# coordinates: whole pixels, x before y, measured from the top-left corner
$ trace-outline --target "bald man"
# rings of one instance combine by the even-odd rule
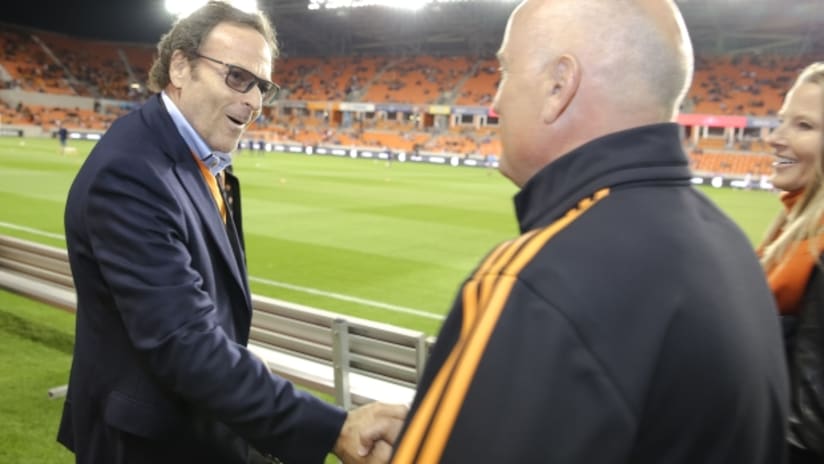
[[[465,281],[438,338],[393,458],[394,463],[711,464],[783,464],[788,390],[778,322],[769,289],[749,242],[737,227],[692,186],[688,161],[682,150],[675,115],[691,80],[692,48],[681,15],[671,0],[526,0],[511,15],[499,54],[503,77],[493,106],[500,115],[503,152],[499,170],[521,188],[514,203],[522,235],[493,249]]]

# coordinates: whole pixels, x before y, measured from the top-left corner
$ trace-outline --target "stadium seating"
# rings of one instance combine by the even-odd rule
[[[422,55],[408,56],[284,57],[277,61],[273,77],[284,89],[282,99],[312,102],[330,102],[325,109],[283,111],[280,106],[269,107],[250,130],[249,137],[255,140],[389,148],[408,151],[414,149],[458,154],[497,155],[501,149],[496,126],[478,127],[477,122],[463,125],[451,121],[448,126],[426,127],[419,119],[386,119],[384,114],[371,113],[350,124],[330,123],[330,113],[338,102],[385,103],[415,105],[419,109],[431,104],[488,106],[492,103],[500,77],[497,60],[491,57],[448,57]],[[0,24],[0,63],[11,78],[3,87],[56,95],[82,95],[119,101],[141,100],[147,95],[145,87],[154,52],[152,46],[94,41]],[[823,56],[788,56],[746,54],[734,56],[698,56],[694,82],[682,109],[686,113],[718,115],[757,116],[774,115],[778,110],[785,90],[802,66]],[[694,140],[696,147],[688,147],[695,171],[739,175],[769,172],[769,147],[757,138],[728,140],[712,136]],[[104,130],[113,119],[124,112],[122,106],[108,105],[93,110],[37,104],[22,105],[3,103],[0,107],[2,123],[41,126],[47,133],[61,123],[74,130]]]
[[[459,90],[459,97],[456,102],[458,105],[474,105],[487,106],[491,104],[500,79],[500,74],[498,70],[498,64],[496,59],[488,59],[480,61],[473,74]]]
[[[705,153],[691,153],[690,158],[692,165],[694,171],[709,174],[731,174],[744,175],[748,174],[753,175],[769,175],[773,172],[771,165],[774,159],[770,156],[765,154],[747,154],[715,152],[709,152]]]
[[[384,69],[378,81],[370,86],[363,100],[373,102],[414,103],[423,104],[445,103],[449,97],[446,93],[451,93],[459,80],[467,74],[472,64],[471,60],[467,57],[448,57],[416,56],[395,59]]]
[[[55,94],[73,95],[77,93],[69,86],[67,77],[63,69],[48,58],[45,52],[32,38],[31,34],[20,29],[1,26],[0,31],[0,63],[10,75],[18,87],[24,90]]]
[[[281,86],[287,90],[285,97],[296,100],[309,100],[342,101],[361,90],[365,84],[388,62],[388,58],[382,57],[338,57],[334,58],[304,58],[284,59],[276,63],[274,78]]]
[[[696,63],[696,71],[688,99],[692,107],[690,112],[710,114],[763,115],[775,114],[780,106],[784,93],[802,67],[815,57],[798,57],[764,56],[750,54],[736,57],[717,57],[698,59]]]

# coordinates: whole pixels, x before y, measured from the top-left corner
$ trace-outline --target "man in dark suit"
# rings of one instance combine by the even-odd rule
[[[346,461],[386,459],[406,408],[376,403],[347,412],[294,389],[290,383],[270,373],[263,363],[246,349],[252,312],[239,219],[239,201],[226,201],[224,183],[238,194],[237,179],[223,172],[243,132],[278,89],[269,79],[277,50],[272,27],[261,13],[245,13],[221,2],[212,2],[177,23],[161,40],[149,80],[159,92],[136,111],[116,121],[90,154],[70,189],[65,216],[65,228],[78,305],[75,349],[68,392],[58,438],[83,463],[239,463],[276,459],[289,463],[321,463],[330,450]]]

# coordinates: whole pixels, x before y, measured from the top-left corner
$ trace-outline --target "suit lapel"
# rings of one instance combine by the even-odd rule
[[[193,158],[192,161],[193,168],[179,164],[174,167],[177,175],[199,213],[206,227],[207,231],[218,245],[220,253],[226,262],[240,287],[246,291],[246,280],[245,271],[239,266],[239,262],[234,252],[224,224],[215,206],[214,201]]]
[[[216,242],[219,253],[229,270],[242,293],[247,306],[244,316],[248,320],[251,316],[251,301],[243,256],[235,256],[224,224],[215,206],[214,201],[188,146],[178,132],[167,110],[163,106],[159,93],[147,102],[141,109],[144,120],[158,136],[162,149],[174,162],[174,172],[193,203],[205,226],[206,232]]]
[[[237,264],[243,276],[244,282],[247,282],[246,273],[246,268],[245,247],[243,239],[239,192],[239,180],[231,173],[227,170],[222,173],[226,188],[230,189],[229,193],[222,187],[220,188],[222,197],[227,209],[227,220],[225,225],[225,229],[236,258]],[[251,319],[251,301],[250,293],[247,288],[247,303],[250,310],[248,315]]]
[[[227,169],[223,174],[225,181],[225,196],[227,200],[228,210],[231,211],[231,215],[240,245],[245,253],[245,247],[242,223],[241,200],[239,180]],[[245,257],[244,264],[245,266]]]

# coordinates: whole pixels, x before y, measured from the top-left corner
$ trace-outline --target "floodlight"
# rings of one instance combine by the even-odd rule
[[[421,10],[426,6],[431,4],[485,2],[495,2],[512,3],[520,0],[309,0],[308,9],[313,10],[326,9],[355,8],[373,6],[382,6],[410,10]]]
[[[173,15],[179,17],[187,16],[199,8],[206,4],[208,0],[165,0],[165,6],[168,12]],[[252,12],[258,11],[257,0],[231,0],[227,2],[241,11]]]

